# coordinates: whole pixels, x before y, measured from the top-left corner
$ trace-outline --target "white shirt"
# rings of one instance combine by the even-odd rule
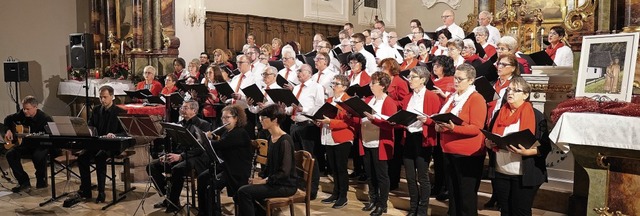
[[[388,36],[389,34],[389,33],[385,31],[383,32],[382,33],[382,39],[384,44],[388,44],[389,40]]]
[[[182,80],[187,78],[187,76],[188,78],[190,74],[188,70],[187,69],[183,69],[180,74],[178,78],[178,80]]]
[[[302,112],[296,112],[296,115],[294,117],[294,121],[298,122],[302,122],[312,120],[300,114],[313,115],[317,109],[321,107],[324,103],[324,88],[311,79],[310,79],[305,82],[301,92],[298,99],[302,108]],[[298,85],[293,88],[293,92],[294,96],[300,91],[301,85]],[[291,115],[293,111],[292,107],[287,107],[285,111],[289,115]]]
[[[330,63],[329,67],[330,67],[335,71],[340,71],[341,64],[334,54],[334,52],[329,52],[330,59]]]
[[[564,47],[558,48],[555,55],[554,62],[557,66],[573,66],[573,53],[570,47],[569,47],[565,45]]]
[[[273,100],[267,95],[265,93],[266,91],[266,87],[260,89],[263,94],[265,94],[265,100],[263,103],[266,107],[266,105],[274,104]],[[248,105],[248,107],[249,111],[255,114],[259,112],[261,110],[259,106]],[[273,82],[270,86],[269,84],[269,89],[281,89],[281,87],[276,83],[278,82]]]
[[[392,48],[385,43],[383,43],[379,46],[377,47],[376,54],[375,58],[381,60],[388,58],[392,58],[396,60],[399,63],[397,64],[401,64],[403,59],[402,58],[399,53],[396,49]]]
[[[253,66],[251,70],[253,77],[253,78],[258,86],[259,87],[264,87],[265,85],[265,84],[262,78],[262,74],[267,66],[267,65],[264,64],[258,61],[257,61],[252,64]]]
[[[360,53],[365,57],[366,61],[366,72],[370,75],[371,75],[377,71],[378,69],[376,60],[374,56],[363,48],[359,51],[356,51]]]
[[[443,55],[448,55],[448,48],[446,46],[442,46],[438,44],[437,46],[436,44],[437,48],[434,52],[434,56]]]
[[[463,55],[459,55],[457,59],[458,60],[454,60],[454,66],[457,67],[461,65],[465,62],[464,57],[461,56]]]
[[[290,70],[288,76],[287,73],[287,67],[284,68],[277,73],[287,80],[295,85],[298,85],[300,82],[297,77],[297,71],[299,67],[296,63],[289,68]]]
[[[512,153],[506,150],[500,149],[496,154],[496,171],[503,174],[508,175],[522,175],[522,171],[521,167],[522,157],[520,154]],[[506,127],[503,134],[500,136],[514,132],[518,132],[520,127],[520,121]]]
[[[460,39],[460,40],[464,39],[465,35],[464,31],[461,27],[454,23],[447,27],[448,26],[444,25],[439,27],[435,30],[436,32],[442,29],[447,28],[450,32],[452,36],[451,40],[452,39]]]
[[[362,121],[361,125],[362,141],[364,147],[371,148],[378,148],[379,146],[380,132],[380,128],[376,125],[371,122],[368,118],[364,117],[361,121]],[[372,107],[374,113],[381,113],[382,108],[385,98],[386,100],[387,95],[381,98],[383,99],[377,100],[375,96],[369,101],[368,105]]]
[[[331,87],[331,82],[337,73],[332,69],[329,66],[322,71],[320,71],[312,76],[311,80],[318,83],[319,84],[324,88],[324,92],[325,98],[328,98],[333,96],[333,90]]]
[[[495,46],[498,42],[501,37],[500,31],[495,27],[491,25],[487,25],[486,28],[488,29],[489,33],[488,40],[487,38],[487,43],[491,44]]]
[[[406,112],[407,111],[418,115],[422,115],[421,113],[424,109],[424,100],[426,91],[426,87],[422,87],[420,91],[412,95],[407,106]],[[422,121],[418,120],[412,124],[407,127],[407,130],[411,133],[421,132],[423,130],[422,125]]]
[[[355,75],[351,77],[350,82],[350,86],[357,85],[359,85],[360,81],[360,76],[361,78],[362,70],[360,73],[356,74]],[[347,73],[347,74],[351,74],[353,73],[350,69]]]
[[[248,72],[234,76],[229,83],[230,87],[234,90],[235,93],[237,93],[241,94],[241,99],[239,100],[235,100],[235,103],[245,109],[248,108],[248,107],[244,93],[241,89],[245,88],[251,85],[255,84],[255,82],[253,74],[249,71]],[[244,76],[240,85],[240,88],[236,89],[237,86],[239,81],[242,76]],[[233,99],[229,99],[226,103],[230,102],[229,100],[233,101]]]

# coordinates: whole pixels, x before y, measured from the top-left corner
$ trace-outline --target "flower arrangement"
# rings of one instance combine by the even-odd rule
[[[69,79],[80,81],[84,80],[83,79],[83,75],[80,70],[74,69],[70,66],[69,67],[68,65],[67,70],[69,77]]]
[[[103,74],[104,77],[108,77],[121,80],[127,79],[129,75],[129,68],[128,63],[125,62],[121,63],[116,63],[106,68],[106,69]]]

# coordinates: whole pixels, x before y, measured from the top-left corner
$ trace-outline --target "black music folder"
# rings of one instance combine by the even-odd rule
[[[257,105],[257,103],[262,102],[265,100],[264,94],[260,90],[256,84],[253,84],[241,90],[244,92],[245,96],[249,98],[249,97],[253,99],[253,103],[250,105]]]
[[[336,102],[351,114],[355,116],[363,118],[367,116],[363,112],[367,112],[373,115],[373,108],[371,107],[360,98],[358,97],[352,97],[342,102]]]
[[[361,98],[365,98],[373,95],[373,92],[372,92],[370,87],[369,84],[368,84],[364,86],[360,86],[358,83],[347,88],[346,93],[351,96],[356,96]]]
[[[275,71],[275,73],[276,73],[281,70],[285,67],[282,61],[281,61],[275,60],[277,61],[268,61],[269,65],[270,66],[276,67],[275,68],[279,71]]]
[[[424,34],[428,36],[431,40],[436,41],[438,40],[438,35],[436,35],[436,32],[424,32]]]
[[[293,93],[290,90],[286,89],[267,89],[269,90],[265,90],[269,96],[275,103],[279,103],[281,102],[285,104],[286,106],[290,106],[292,104],[300,105],[300,103]]]
[[[402,48],[404,49],[404,47],[408,44],[412,42],[411,38],[408,36],[402,38],[397,40],[397,44]]]
[[[498,75],[496,66],[490,61],[486,61],[479,65],[474,67],[476,70],[476,78],[477,78],[484,76],[487,80],[491,81],[489,82],[495,81],[498,79]]]
[[[351,70],[349,63],[349,56],[352,55],[352,52],[348,52],[346,53],[342,53],[338,55],[337,55],[336,59],[341,63],[341,65],[346,67],[348,69],[346,70]]]
[[[192,90],[196,92],[198,98],[205,98],[209,96],[209,91],[207,85],[201,84],[192,84],[190,85],[184,85],[185,90],[188,92],[192,91]]]
[[[147,99],[147,97],[152,96],[152,94],[149,89],[139,89],[141,90],[131,91],[126,90],[124,91],[130,98],[135,99]]]
[[[341,49],[339,45],[338,47],[336,47],[331,50],[335,56],[337,56],[343,53],[342,49]]]
[[[426,78],[428,79],[426,84],[425,85],[426,89],[429,90],[436,90],[436,88],[434,84],[432,79],[430,78]]]
[[[311,119],[324,119],[324,115],[325,116],[331,119],[335,119],[337,115],[338,111],[338,108],[329,103],[325,102],[325,104],[318,109],[313,115],[301,114]]]
[[[216,89],[218,94],[222,96],[224,96],[228,99],[232,98],[233,96],[231,95],[235,93],[235,92],[227,82],[220,82],[222,83],[218,83],[214,84],[215,89]]]
[[[464,39],[469,39],[473,41],[475,49],[476,49],[476,53],[481,57],[482,57],[486,55],[486,51],[485,53],[484,49],[481,44],[479,44],[476,40],[475,33],[471,32],[473,33],[468,34]]]
[[[490,102],[499,99],[500,97],[488,80],[483,76],[482,76],[475,79],[474,84],[478,93],[482,95],[486,102]]]
[[[535,135],[528,129],[516,132],[510,133],[504,136],[500,136],[489,131],[481,129],[481,131],[485,136],[485,137],[493,142],[501,149],[508,150],[508,145],[512,145],[517,148],[519,144],[528,149],[532,147],[537,141]]]
[[[305,55],[301,55],[299,54],[295,56],[297,57],[296,58],[300,61],[304,63],[306,63],[304,56]]]
[[[279,74],[276,77],[276,83],[283,88],[284,88],[286,84],[292,85],[289,81]],[[292,73],[291,71],[290,73]]]
[[[165,103],[165,101],[160,98],[162,97],[158,96],[148,96],[146,99],[147,102],[151,104],[160,104],[164,105]]]
[[[170,103],[175,105],[175,104],[179,105],[183,103],[184,98],[178,92],[174,92],[169,95],[170,96],[164,95],[161,96],[165,98],[165,102],[167,98],[169,99]]]
[[[434,121],[438,122],[449,123],[449,121],[453,122],[456,125],[462,125],[463,121],[462,119],[461,119],[457,116],[451,113],[445,113],[441,114],[436,114],[429,117]]]
[[[544,50],[537,52],[526,55],[527,54],[520,55],[521,57],[526,59],[530,66],[555,66],[554,62],[545,50]]]
[[[406,126],[408,126],[412,124],[416,121],[418,121],[417,117],[418,115],[414,113],[406,111],[407,110],[399,110],[394,114],[387,119],[388,122],[390,122]]]
[[[376,53],[375,53],[373,45],[365,45],[364,48],[367,52],[371,53],[374,57],[376,57]]]
[[[410,80],[409,78],[410,70],[402,70],[404,71],[400,71],[399,74],[400,76],[405,78],[408,82]]]
[[[313,52],[308,53],[304,55],[304,63],[310,65],[312,69],[313,73],[314,74],[318,72],[318,70],[315,65],[315,58],[317,53],[315,52],[317,51],[313,51]]]

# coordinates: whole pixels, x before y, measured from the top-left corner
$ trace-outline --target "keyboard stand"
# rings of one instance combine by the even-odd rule
[[[50,152],[49,156],[50,156],[49,162],[51,175],[50,177],[51,185],[50,183],[51,191],[51,198],[39,204],[40,207],[57,200],[68,195],[68,191],[64,193],[59,196],[58,197],[56,193],[55,180],[55,166],[54,162],[55,160],[55,156],[49,151]],[[52,148],[48,149],[51,150],[51,149]]]

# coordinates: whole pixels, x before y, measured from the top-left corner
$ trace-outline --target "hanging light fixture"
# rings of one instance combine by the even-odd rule
[[[203,0],[190,0],[191,2],[186,10],[184,19],[185,25],[189,25],[192,27],[196,26],[198,27],[202,24],[203,24],[206,19],[206,7],[204,7],[204,5]]]

